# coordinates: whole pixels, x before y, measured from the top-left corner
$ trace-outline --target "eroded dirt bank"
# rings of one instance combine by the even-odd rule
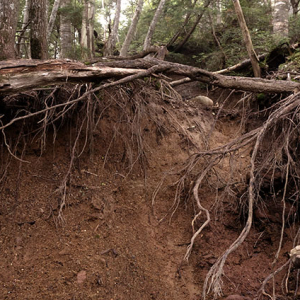
[[[0,216],[0,294],[2,299],[167,299],[193,300],[200,299],[206,274],[219,257],[239,235],[245,223],[245,208],[240,200],[246,184],[249,167],[250,149],[242,150],[238,161],[229,159],[217,167],[218,179],[213,175],[203,183],[200,192],[202,204],[211,212],[211,221],[197,239],[188,263],[182,261],[193,233],[192,221],[198,210],[192,197],[188,197],[193,182],[183,188],[186,192],[179,203],[175,198],[177,175],[168,175],[154,200],[153,195],[165,174],[171,170],[179,170],[191,154],[204,149],[217,147],[240,135],[244,128],[239,115],[232,113],[223,116],[215,123],[217,110],[176,102],[165,96],[163,103],[149,100],[152,95],[140,90],[138,94],[152,110],[146,113],[132,104],[131,108],[141,125],[140,129],[125,133],[127,129],[137,125],[130,114],[120,117],[117,112],[119,108],[124,109],[122,101],[117,110],[113,105],[100,111],[102,115],[98,120],[98,129],[93,131],[92,148],[80,154],[81,150],[87,142],[85,133],[80,137],[75,151],[74,144],[81,122],[70,122],[57,132],[50,128],[45,141],[46,149],[41,152],[41,136],[33,134],[28,142],[20,143],[15,152],[16,156],[28,163],[17,160],[7,153],[5,145],[1,147],[2,173]],[[262,282],[272,271],[272,262],[278,247],[278,239],[281,229],[281,207],[272,205],[272,199],[266,199],[264,205],[256,207],[253,227],[246,241],[229,257],[226,264],[222,299],[230,295],[237,294],[253,299]],[[285,228],[283,247],[279,256],[279,263],[285,263],[297,228],[294,222]],[[183,97],[193,96],[200,87],[187,85],[185,89],[179,91]],[[229,193],[223,193],[229,186],[219,184],[228,176],[237,182]],[[111,103],[121,101],[119,91],[110,91]],[[73,160],[71,176],[64,178],[70,167],[70,157],[74,151],[79,158]],[[226,99],[227,95],[211,93],[215,103]],[[194,225],[196,231],[206,219],[201,215]],[[63,191],[61,184],[65,179],[66,203],[62,206]],[[129,140],[136,140],[141,147],[135,149]],[[18,135],[15,127],[12,136]],[[142,147],[139,139],[143,136]],[[130,127],[122,127],[125,122]]]

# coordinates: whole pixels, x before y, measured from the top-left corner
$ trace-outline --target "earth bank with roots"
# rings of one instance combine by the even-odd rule
[[[0,198],[0,258],[0,292],[4,299],[192,299],[298,299],[298,270],[293,268],[288,252],[299,243],[298,192],[299,169],[298,156],[300,95],[296,94],[273,101],[273,108],[258,106],[253,94],[218,89],[206,90],[198,83],[186,83],[174,89],[163,80],[152,78],[145,80],[140,79],[91,94],[83,101],[47,110],[51,106],[72,101],[91,89],[89,84],[68,85],[1,97],[1,106]],[[210,97],[214,103],[212,107],[187,100],[200,94]]]

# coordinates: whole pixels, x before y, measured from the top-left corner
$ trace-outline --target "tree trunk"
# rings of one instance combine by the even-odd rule
[[[67,12],[66,9],[71,6],[71,0],[62,0],[61,6],[62,10],[60,16],[60,57],[63,58],[74,58],[73,47],[73,40],[71,22]]]
[[[259,64],[259,60],[255,52],[253,47],[252,42],[244,17],[240,4],[239,0],[233,0],[233,2],[237,16],[242,32],[243,37],[252,66],[255,78],[256,77],[261,77],[261,70]]]
[[[106,56],[113,55],[113,51],[114,52],[117,40],[118,31],[120,18],[121,10],[121,0],[116,0],[116,9],[115,16],[113,24],[113,28],[111,33],[108,38],[105,49],[104,50],[104,55]]]
[[[135,34],[138,22],[141,14],[144,1],[145,0],[139,0],[133,17],[132,22],[129,29],[123,44],[121,49],[120,52],[120,56],[127,56],[128,50],[132,40]]]
[[[82,58],[85,59],[92,58],[94,51],[94,39],[93,35],[94,27],[95,3],[95,0],[85,0],[84,5],[82,21],[81,38],[80,45],[81,43],[82,51]]]
[[[15,37],[17,24],[18,8],[18,0],[0,0],[0,60],[8,59],[12,59],[16,58],[15,43]]]
[[[172,46],[183,33],[185,32],[186,28],[187,25],[192,15],[192,11],[194,8],[198,0],[194,0],[193,4],[192,2],[191,4],[191,8],[187,14],[186,15],[185,20],[182,26],[181,27],[177,32],[177,33],[173,35],[173,36],[168,43],[167,46],[168,47]]]
[[[91,57],[94,57],[95,53],[94,40],[94,30],[95,12],[95,0],[91,0],[90,3],[88,13],[88,20],[89,20],[88,24],[89,28],[88,32],[89,32],[88,38],[89,48],[91,52]]]
[[[187,42],[195,30],[203,15],[206,9],[210,4],[211,0],[207,0],[204,5],[204,6],[202,10],[198,15],[196,21],[195,20],[194,24],[181,43],[175,48],[175,52],[178,52]]]
[[[292,7],[293,14],[295,17],[298,13],[299,9],[299,3],[300,1],[298,0],[291,0],[290,2]]]
[[[288,30],[289,10],[289,0],[276,0],[274,1],[273,12],[273,31],[274,35],[278,37],[280,39],[284,38],[288,38]]]
[[[53,30],[55,21],[57,16],[57,14],[60,4],[61,0],[55,0],[53,6],[49,21],[48,25],[47,40],[48,41],[49,41],[51,34]]]
[[[48,59],[47,31],[47,0],[31,0],[29,12],[29,16],[31,21],[30,42],[31,50],[31,57],[34,59]]]
[[[166,0],[160,0],[159,4],[157,8],[151,23],[148,30],[144,43],[143,48],[143,50],[147,50],[151,45],[152,38],[155,30],[155,28],[160,16],[161,16]]]
[[[17,56],[20,58],[24,57],[26,58],[30,58],[29,51],[26,46],[25,43],[25,38],[26,31],[30,24],[29,17],[29,10],[30,0],[26,0],[25,2],[24,9],[23,20],[22,24],[22,28],[19,34],[17,45]]]

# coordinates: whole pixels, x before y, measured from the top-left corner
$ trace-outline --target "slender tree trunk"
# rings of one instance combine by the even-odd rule
[[[224,67],[226,59],[227,60],[228,59],[224,50],[216,34],[216,31],[215,30],[213,18],[210,12],[208,13],[211,26],[212,32],[213,35],[217,45],[222,53],[223,55],[223,66],[221,67]]]
[[[51,34],[53,30],[55,21],[57,16],[57,14],[60,4],[61,0],[55,0],[53,6],[49,21],[48,25],[47,40],[49,41]]]
[[[194,8],[198,0],[194,0],[193,4],[192,2],[191,5],[191,9],[187,14],[185,18],[185,20],[183,24],[179,30],[177,32],[170,40],[167,45],[167,47],[169,47],[173,45],[177,40],[183,34],[190,19],[192,15],[192,11]]]
[[[256,77],[261,77],[261,70],[259,64],[259,60],[257,56],[253,47],[252,42],[249,31],[247,27],[239,0],[233,0],[233,2],[237,16],[242,32],[243,37],[252,66],[255,78]]]
[[[116,9],[115,16],[113,24],[113,28],[111,33],[108,38],[104,52],[104,55],[107,56],[112,55],[114,51],[116,45],[118,32],[120,18],[121,8],[121,0],[116,0]]]
[[[217,9],[216,18],[216,24],[218,25],[222,24],[222,0],[217,0],[215,3],[216,11]]]
[[[80,43],[82,48],[82,57],[83,59],[92,58],[92,54],[94,50],[94,40],[93,36],[94,26],[95,2],[94,0],[93,0],[85,0],[83,14],[82,20],[81,39]]]
[[[95,53],[94,40],[94,29],[95,11],[95,0],[91,0],[90,3],[88,13],[88,21],[89,19],[88,26],[89,26],[88,31],[88,38],[89,48],[91,52],[91,57],[94,57]]]
[[[80,42],[81,46],[82,47],[87,49],[88,48],[87,37],[87,31],[88,13],[88,0],[85,0],[84,2],[84,6],[82,14],[82,21],[81,34],[81,38]]]
[[[299,9],[299,3],[300,1],[298,0],[290,0],[290,1],[292,8],[293,14],[295,17],[298,13]]]
[[[22,28],[19,35],[17,45],[17,56],[20,58],[22,58],[24,53],[24,57],[28,58],[28,54],[29,52],[25,44],[25,39],[26,31],[30,24],[29,17],[29,10],[30,0],[26,0],[25,3],[23,11],[23,15]],[[23,54],[21,53],[22,51],[23,53]]]
[[[63,58],[73,58],[73,40],[71,23],[70,19],[66,10],[62,10],[60,16],[60,57]],[[62,0],[61,5],[61,9],[67,8],[71,6],[71,0]]]
[[[160,0],[159,4],[157,8],[151,23],[148,30],[144,43],[143,48],[143,50],[148,50],[146,49],[150,48],[152,39],[155,29],[155,28],[160,16],[161,16],[166,0]]]
[[[194,24],[181,43],[175,48],[175,52],[178,52],[187,42],[195,30],[201,19],[206,9],[210,4],[211,0],[207,0],[204,5],[201,12],[198,14],[197,18],[194,23]]]
[[[288,30],[289,10],[289,0],[276,0],[274,1],[273,12],[273,32],[277,37],[282,38],[287,38],[288,36]]]
[[[31,55],[32,59],[47,59],[48,57],[47,31],[47,0],[31,0],[29,12],[31,23],[30,41],[31,49]]]
[[[120,56],[126,56],[128,52],[129,47],[136,31],[137,25],[141,14],[144,1],[145,0],[139,0],[133,17],[132,22],[129,29],[123,44],[120,52]]]
[[[8,59],[12,59],[16,58],[15,43],[15,37],[17,24],[18,8],[18,2],[20,1],[14,0],[0,0],[0,60]]]

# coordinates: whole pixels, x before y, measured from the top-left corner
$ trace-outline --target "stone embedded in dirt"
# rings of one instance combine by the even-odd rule
[[[23,241],[22,237],[18,236],[15,238],[15,241],[16,245],[19,245],[17,246],[21,245]]]
[[[300,269],[300,245],[298,245],[292,249],[289,254],[291,258],[292,264],[293,262],[293,267],[297,269]]]
[[[225,300],[251,300],[251,298],[242,296],[240,295],[231,295],[227,297],[226,296]]]
[[[78,284],[82,284],[86,279],[87,275],[86,276],[86,271],[83,270],[81,271],[77,274],[77,282]]]
[[[187,102],[192,103],[196,105],[198,104],[210,107],[213,106],[214,103],[213,100],[205,96],[200,95],[198,96],[197,96],[193,98],[187,100]]]

